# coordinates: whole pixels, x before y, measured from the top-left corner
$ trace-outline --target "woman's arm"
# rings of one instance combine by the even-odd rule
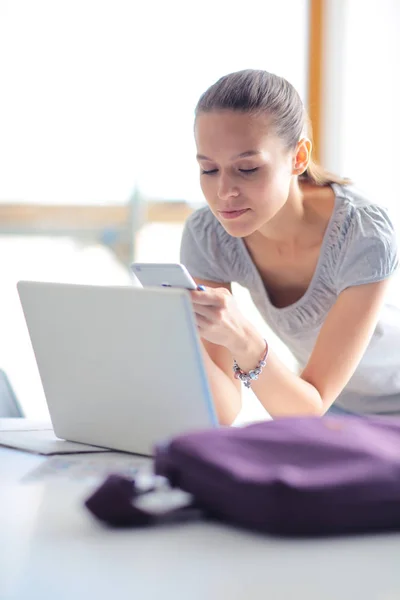
[[[234,422],[240,411],[241,407],[241,392],[237,380],[232,380],[223,369],[214,362],[210,356],[209,352],[205,348],[205,344],[203,344],[204,350],[204,361],[210,387],[219,423],[222,425],[230,425]],[[217,360],[226,353],[216,348]]]
[[[372,336],[383,303],[388,280],[352,287],[343,291],[330,311],[318,337],[308,364],[300,376],[293,373],[281,362],[271,349],[264,369],[258,380],[253,382],[252,389],[268,412],[273,417],[291,415],[321,415],[325,413],[346,385],[360,361]],[[264,341],[256,330],[239,312],[232,297],[226,289],[206,289],[206,292],[193,292],[192,296],[201,337],[216,345],[222,345],[229,353],[232,361],[234,357],[243,371],[248,371],[256,366],[262,355],[265,347]],[[230,380],[232,363],[223,370]]]

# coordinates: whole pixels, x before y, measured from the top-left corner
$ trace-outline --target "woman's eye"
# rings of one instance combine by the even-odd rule
[[[201,170],[201,174],[204,175],[210,175],[215,174],[218,170],[219,169],[203,170],[205,169]]]
[[[240,169],[238,170],[242,173],[253,173],[257,171],[259,167],[254,167],[256,168],[248,169]]]
[[[208,169],[210,170],[203,169],[201,170],[201,174],[204,175],[212,175],[218,172],[218,169],[214,168],[216,169]],[[254,167],[256,168],[248,169],[238,169],[240,173],[246,174],[250,174],[255,172],[260,168],[258,167]]]

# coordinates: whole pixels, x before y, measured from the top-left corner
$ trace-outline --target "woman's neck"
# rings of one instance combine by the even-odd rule
[[[286,203],[271,221],[267,223],[253,235],[277,244],[303,247],[313,245],[324,233],[334,207],[334,193],[331,187],[318,187],[303,181],[300,186],[296,178],[292,183]]]

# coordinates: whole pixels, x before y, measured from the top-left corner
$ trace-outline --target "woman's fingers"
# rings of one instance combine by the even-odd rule
[[[196,315],[196,323],[199,330],[202,331],[207,329],[210,327],[211,323],[207,318],[201,315],[197,314]]]
[[[210,321],[214,321],[218,316],[218,315],[216,307],[210,306],[198,305],[194,305],[193,309],[196,315],[200,315],[205,317],[206,318]]]
[[[200,305],[220,307],[224,306],[226,301],[226,296],[230,295],[229,291],[224,288],[205,288],[204,291],[191,291],[192,302],[196,305]]]

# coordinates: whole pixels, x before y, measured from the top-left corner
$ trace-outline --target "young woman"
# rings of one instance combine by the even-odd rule
[[[279,77],[264,71],[247,70],[228,75],[219,80],[202,95],[196,109],[195,132],[202,189],[208,205],[192,214],[185,225],[181,248],[181,260],[204,290],[191,293],[212,392],[221,424],[231,424],[241,408],[241,384],[249,386],[272,417],[288,415],[322,415],[330,409],[349,413],[400,414],[400,314],[384,304],[389,279],[397,267],[396,237],[387,211],[356,192],[347,181],[328,173],[312,161],[308,119],[299,96],[291,84]],[[236,305],[231,293],[231,282],[237,282],[248,289],[257,307],[268,325],[292,351],[302,368],[298,375],[290,371]]]

